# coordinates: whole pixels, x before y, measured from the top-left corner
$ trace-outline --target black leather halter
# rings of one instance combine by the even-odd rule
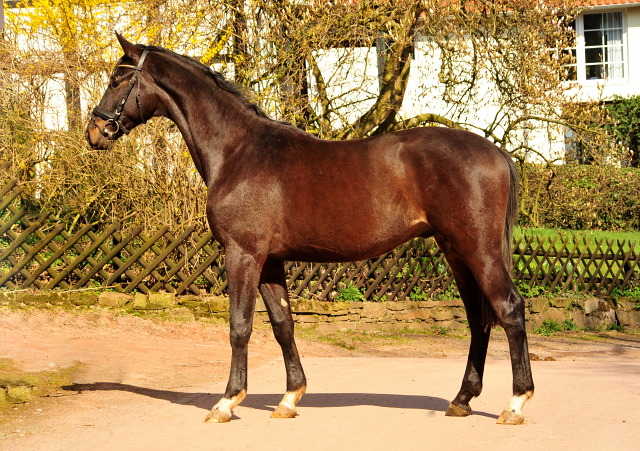
[[[137,66],[125,65],[118,65],[117,67],[133,68],[134,72],[121,100],[116,108],[115,112],[111,113],[97,106],[92,110],[92,115],[100,118],[106,121],[103,128],[99,127],[94,118],[92,118],[93,123],[100,131],[102,135],[110,139],[121,130],[125,134],[129,134],[130,130],[125,127],[119,119],[130,94],[141,72],[144,61],[149,50],[144,50],[138,62]],[[140,114],[141,120],[144,121],[139,100],[140,90],[138,84],[138,91],[136,97],[136,101]],[[106,129],[109,124],[113,124],[116,128],[114,132]]]

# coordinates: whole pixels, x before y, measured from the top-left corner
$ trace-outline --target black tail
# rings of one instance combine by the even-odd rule
[[[503,243],[503,257],[506,268],[511,276],[513,272],[513,233],[519,207],[519,174],[516,166],[510,155],[505,152],[502,152],[509,166],[510,174],[510,183],[509,194],[505,224]]]

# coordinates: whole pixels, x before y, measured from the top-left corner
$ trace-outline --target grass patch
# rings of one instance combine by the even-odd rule
[[[556,237],[562,238],[571,237],[573,242],[584,239],[613,240],[636,241],[636,244],[640,244],[640,232],[620,232],[589,230],[567,230],[559,229],[537,228],[522,228],[518,226],[514,230],[514,238],[519,239],[522,235],[529,236],[537,236],[541,238],[545,238],[552,239]],[[613,246],[617,249],[617,243]]]
[[[75,365],[69,368],[51,371],[33,372],[24,372],[16,368],[12,361],[5,359],[0,359],[0,412],[6,412],[10,411],[12,406],[16,404],[27,403],[36,398],[50,395],[58,393],[63,386],[72,384],[73,375],[78,371],[80,365]],[[17,387],[22,395],[19,400],[10,398],[11,391]]]
[[[563,331],[562,326],[555,320],[551,319],[543,320],[543,324],[540,328],[534,329],[534,333],[544,336],[551,336],[555,333]]]
[[[577,325],[573,320],[574,319],[568,319],[564,321],[563,320],[562,327],[563,327],[565,331],[576,331],[578,330],[578,326]]]
[[[611,331],[624,332],[626,331],[624,327],[620,325],[616,324],[609,324],[606,328],[605,330],[607,331]]]

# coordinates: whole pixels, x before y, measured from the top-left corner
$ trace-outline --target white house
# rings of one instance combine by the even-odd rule
[[[579,84],[578,101],[597,98],[601,87],[605,100],[617,96],[640,95],[640,0],[595,0],[595,6],[580,13],[575,22],[577,36],[575,48],[571,49],[576,59],[573,75]],[[377,96],[379,68],[379,56],[375,48],[338,49],[318,50],[316,57],[324,75],[331,97],[339,104],[350,105],[350,110],[343,115],[344,119],[354,120],[371,106]],[[401,114],[408,118],[427,112],[448,116],[449,106],[437,103],[438,75],[437,53],[427,50],[428,38],[416,37],[415,56]],[[560,126],[550,126],[544,129],[534,128],[526,131],[526,139],[532,147],[551,160],[561,163],[571,141],[571,132]],[[62,80],[52,80],[50,108],[45,121],[48,127],[61,129],[66,127],[66,109]],[[470,111],[462,120],[467,123],[482,126],[492,120],[498,108],[490,103],[490,93],[475,111]],[[10,7],[16,7],[16,2],[9,2]],[[345,60],[351,60],[351,64],[344,64]],[[315,85],[310,74],[311,86]]]

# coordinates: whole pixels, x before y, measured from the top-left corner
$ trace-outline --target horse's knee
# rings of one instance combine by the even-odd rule
[[[252,330],[252,323],[247,324],[237,325],[232,325],[230,332],[230,342],[233,347],[242,347],[248,345],[250,338]]]

